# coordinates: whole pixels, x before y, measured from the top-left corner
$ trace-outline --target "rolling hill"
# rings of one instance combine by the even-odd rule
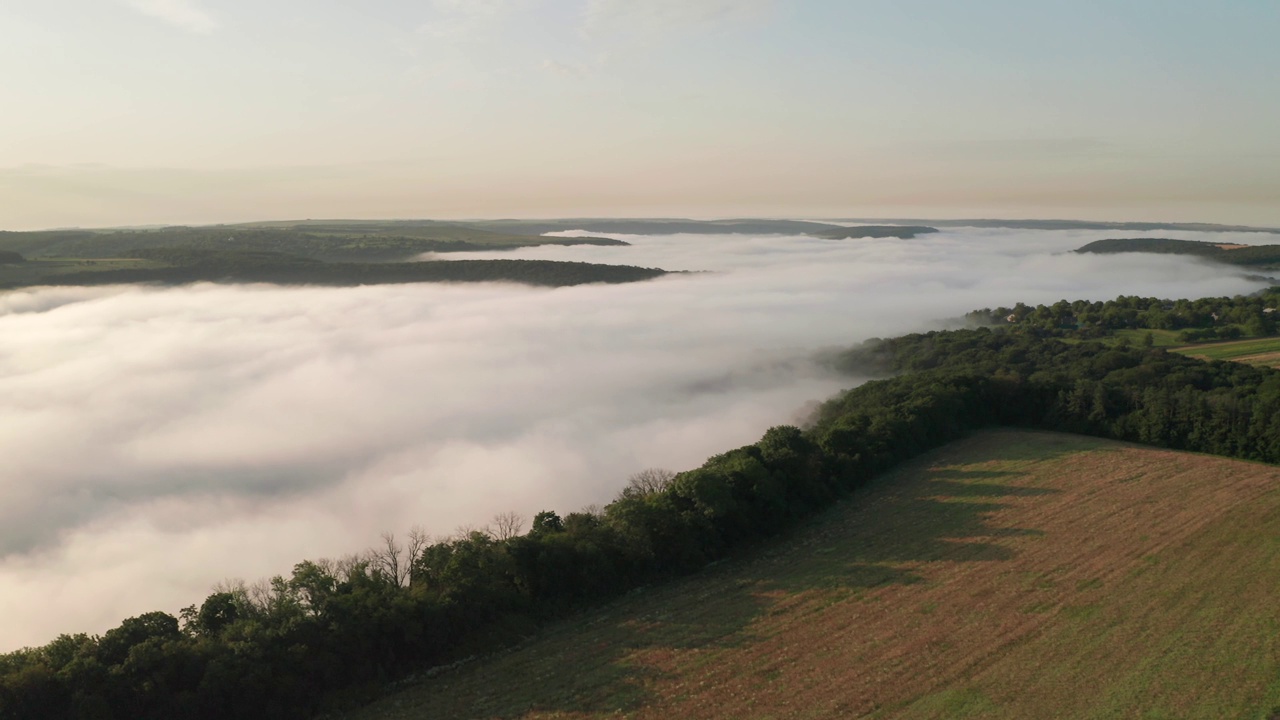
[[[1141,253],[1192,255],[1227,264],[1250,266],[1273,266],[1280,262],[1280,245],[1235,245],[1200,241],[1160,238],[1112,238],[1095,241],[1078,248],[1075,252],[1104,254],[1134,252]]]
[[[490,251],[549,244],[627,246],[627,242],[606,238],[562,238],[521,235],[430,221],[310,221],[138,229],[82,229],[27,232],[0,232],[0,250],[18,252],[29,258],[134,258],[144,251],[173,248],[189,248],[207,252],[269,252],[289,254],[327,261],[364,262],[406,261],[426,252]]]
[[[175,285],[201,282],[339,286],[432,282],[507,282],[554,287],[594,283],[621,283],[648,280],[667,274],[661,269],[579,262],[521,259],[473,259],[450,261],[437,260],[413,262],[326,262],[307,257],[264,251],[217,251],[188,248],[149,248],[136,251],[134,258],[78,259],[38,259],[0,267],[0,290],[32,286],[84,286],[137,283]]]
[[[790,535],[682,581],[631,594],[599,610],[553,625],[514,650],[432,674],[364,709],[341,716],[347,720],[406,720],[420,718],[789,718],[793,717],[942,718],[1261,718],[1280,701],[1280,616],[1272,595],[1280,554],[1280,468],[1057,433],[999,430],[981,432],[903,465]]]

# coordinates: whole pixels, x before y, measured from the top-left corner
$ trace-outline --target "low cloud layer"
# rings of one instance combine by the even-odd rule
[[[10,619],[0,633],[0,650],[49,641],[59,632],[102,631],[130,615],[200,602],[219,579],[287,573],[298,560],[353,553],[375,543],[380,532],[420,525],[436,535],[485,522],[501,511],[570,510],[611,499],[630,473],[648,466],[691,468],[710,455],[754,440],[770,425],[793,421],[800,408],[849,384],[808,362],[815,350],[918,329],[979,306],[1136,294],[1183,297],[1250,292],[1263,286],[1230,269],[1172,256],[1084,256],[1060,254],[1106,233],[954,230],[907,241],[728,236],[627,237],[632,247],[544,247],[501,255],[588,260],[707,272],[630,285],[545,289],[498,285],[409,285],[350,288],[233,287],[41,289],[0,294],[0,444],[0,614]],[[1181,234],[1192,239],[1259,242],[1259,236]]]

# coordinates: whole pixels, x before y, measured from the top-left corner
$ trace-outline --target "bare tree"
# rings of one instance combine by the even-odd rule
[[[323,559],[316,563],[340,581],[351,581],[355,571],[369,561],[367,557],[359,554],[349,554],[337,559]]]
[[[430,537],[424,528],[416,524],[408,533],[408,543],[406,548],[408,564],[412,565],[420,557],[422,553],[431,543]]]
[[[394,533],[384,532],[381,536],[383,544],[368,551],[369,566],[399,586],[403,586],[407,584],[412,562],[405,557],[406,548],[397,541]]]
[[[260,578],[246,585],[244,589],[246,598],[249,604],[260,613],[265,613],[269,611],[273,604],[274,593],[270,581],[265,578]]]
[[[464,524],[456,527],[454,533],[449,539],[451,541],[465,541],[471,538],[473,534],[478,532],[484,535],[489,535],[490,533],[488,526],[478,527],[472,524]]]
[[[524,526],[525,518],[519,513],[513,511],[494,515],[493,522],[489,529],[489,533],[495,540],[505,541],[520,535]]]
[[[212,593],[225,593],[232,596],[234,602],[244,611],[260,611],[265,607],[251,600],[249,586],[242,578],[228,578],[213,584]]]
[[[625,495],[643,496],[665,491],[670,485],[677,474],[667,469],[657,468],[648,468],[632,475],[628,480],[627,486],[623,491]]]

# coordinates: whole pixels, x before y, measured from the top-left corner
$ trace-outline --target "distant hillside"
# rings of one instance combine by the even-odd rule
[[[1280,245],[1259,245],[1251,246],[1162,238],[1114,238],[1089,243],[1074,251],[1080,253],[1123,253],[1128,252],[1194,255],[1233,265],[1258,266],[1280,264]]]
[[[937,231],[932,227],[882,225],[847,228],[839,225],[803,221],[740,219],[708,221],[677,219],[569,219],[544,221],[508,220],[444,222],[428,220],[322,220],[280,221],[189,227],[54,230],[33,232],[0,232],[0,252],[17,252],[29,258],[70,258],[95,259],[139,257],[139,251],[161,248],[182,247],[210,251],[273,252],[328,261],[351,262],[394,262],[410,260],[424,253],[494,251],[544,245],[574,246],[579,245],[628,246],[624,240],[599,237],[550,237],[544,233],[574,230],[614,234],[660,235],[681,234],[773,234],[806,235],[835,239],[854,237],[913,237],[918,234]]]
[[[751,555],[558,624],[513,651],[439,673],[360,711],[338,716],[346,720],[607,718],[744,718],[748,717],[945,718],[1260,717],[1280,699],[1280,643],[1272,593],[1280,551],[1280,530],[1280,468],[1147,448],[1073,435],[1003,430],[978,434],[911,461],[798,531],[762,546]]]
[[[734,219],[705,221],[685,219],[621,219],[599,218],[567,218],[562,219],[539,221],[518,220],[468,221],[470,227],[517,234],[540,235],[544,233],[572,230],[616,234],[656,235],[687,234],[812,234],[839,229],[840,226],[826,223],[789,220],[747,219]]]
[[[939,232],[936,228],[920,226],[872,225],[840,227],[834,229],[812,233],[814,236],[829,239],[878,238],[889,238],[910,239],[918,235]]]
[[[870,218],[852,218],[840,221],[847,222],[917,224],[941,227],[960,227],[1050,230],[1111,230],[1145,232],[1174,230],[1212,232],[1251,232],[1280,234],[1280,228],[1206,223],[1107,222],[1052,219],[1046,220],[959,219],[940,220],[936,219]]]
[[[427,252],[489,251],[548,244],[563,245],[602,245],[627,246],[627,242],[605,238],[546,238],[499,232],[428,221],[326,223],[273,223],[117,230],[68,230],[33,232],[0,232],[0,250],[20,252],[29,258],[107,258],[136,257],[139,250],[172,247],[183,247],[214,251],[277,252],[323,260],[370,262],[403,261]]]
[[[216,251],[197,248],[155,248],[136,251],[133,258],[90,260],[32,260],[0,269],[0,289],[42,285],[73,286],[133,283],[180,284],[203,281],[218,282],[256,282],[286,285],[319,285],[342,286],[421,282],[511,282],[547,286],[565,286],[592,283],[620,283],[651,279],[666,274],[662,269],[559,261],[507,259],[371,263],[327,262],[279,253],[256,251]]]

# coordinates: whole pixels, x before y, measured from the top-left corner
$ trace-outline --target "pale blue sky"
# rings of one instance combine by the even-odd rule
[[[1272,0],[1095,2],[727,0],[144,0],[8,0],[0,12],[0,228],[314,217],[456,217],[568,215],[1035,216],[1280,223],[1280,4]]]

